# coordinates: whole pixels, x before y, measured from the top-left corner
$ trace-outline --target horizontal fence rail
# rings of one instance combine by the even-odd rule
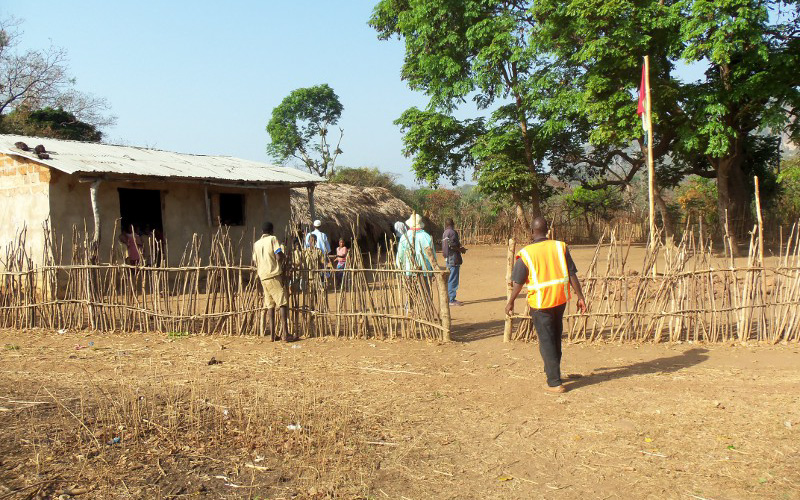
[[[616,235],[640,243],[646,241],[647,233],[647,222],[618,220],[607,221],[602,219],[592,220],[590,224],[573,220],[567,221],[552,221],[553,237],[574,244],[595,244],[604,233],[614,231]],[[531,235],[528,229],[517,223],[515,219],[510,217],[504,217],[491,222],[478,218],[468,218],[457,221],[455,229],[459,232],[460,242],[465,245],[505,244],[510,236],[519,241],[524,241],[530,239]]]
[[[574,297],[565,314],[565,334],[569,341],[651,341],[740,342],[752,340],[772,343],[800,341],[800,248],[796,225],[778,256],[765,260],[758,233],[754,227],[746,264],[737,264],[728,246],[727,254],[721,257],[712,251],[709,240],[699,242],[692,231],[687,231],[679,245],[658,245],[654,250],[648,248],[642,268],[632,270],[626,263],[631,245],[631,240],[620,242],[612,230],[609,241],[603,242],[607,235],[597,244],[593,260],[581,281],[588,308],[587,314],[574,311]],[[506,319],[505,340],[531,341],[537,337],[527,309],[523,314],[516,314]],[[507,281],[510,281],[511,264],[518,248],[514,240],[509,240]],[[598,269],[601,255],[606,255],[605,269]]]
[[[188,334],[264,335],[266,309],[261,285],[254,267],[234,257],[233,244],[221,230],[212,238],[210,255],[204,263],[199,257],[200,240],[194,242],[179,267],[137,266],[122,264],[90,264],[91,256],[79,250],[91,246],[73,244],[73,263],[61,265],[51,262],[35,266],[25,252],[24,234],[8,248],[0,270],[0,326],[10,328],[86,329],[123,332],[161,332]],[[366,263],[356,244],[349,252],[344,270],[333,269],[325,256],[299,247],[290,252],[292,260],[283,279],[288,296],[291,334],[302,337],[329,336],[352,338],[449,340],[450,324],[446,285],[447,271],[434,266],[432,270],[401,270],[394,268],[394,246],[390,244],[387,252]]]

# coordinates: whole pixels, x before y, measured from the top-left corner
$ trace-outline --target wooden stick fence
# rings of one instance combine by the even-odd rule
[[[592,262],[581,279],[589,311],[585,315],[574,311],[574,300],[568,307],[565,317],[565,332],[569,341],[647,341],[744,342],[750,340],[773,343],[784,342],[800,342],[800,240],[796,224],[777,257],[768,266],[763,256],[763,237],[757,227],[753,229],[747,264],[738,268],[728,246],[727,254],[721,258],[714,255],[710,239],[705,241],[701,227],[699,239],[688,228],[678,246],[660,246],[646,254],[643,267],[636,271],[626,267],[631,244],[631,240],[620,242],[613,231],[606,233],[597,245]],[[506,319],[506,340],[532,340],[536,334],[527,311]],[[513,240],[509,240],[508,257],[512,260],[516,247]],[[605,268],[599,271],[601,253],[606,255]],[[652,273],[657,261],[664,272]]]
[[[578,221],[554,221],[550,224],[558,231],[552,237],[575,244],[596,243],[600,235],[613,230],[618,235],[624,235],[636,242],[645,242],[647,235],[647,223],[622,220],[605,221],[600,218],[592,222],[592,230],[588,229],[584,222]],[[529,240],[531,236],[528,230],[517,225],[513,217],[502,217],[491,222],[477,217],[467,217],[456,221],[456,229],[459,233],[460,239],[463,245],[505,244],[510,235],[519,241]]]
[[[177,267],[168,267],[166,257],[145,266],[92,263],[86,237],[74,230],[71,264],[60,264],[52,257],[36,266],[26,251],[25,230],[6,249],[5,258],[0,258],[0,327],[21,329],[35,328],[139,332],[155,331],[188,334],[263,335],[265,323],[262,290],[255,269],[249,264],[251,243],[242,241],[234,243],[222,228],[213,236],[207,258],[201,258],[202,239],[196,238],[188,245]],[[402,271],[394,268],[394,245],[389,243],[387,253],[365,263],[355,242],[343,270],[337,270],[299,258],[293,263],[286,282],[290,304],[290,328],[294,335],[384,339],[401,338],[449,340],[450,324],[445,282],[447,272],[439,269]],[[45,245],[52,249],[48,236]]]

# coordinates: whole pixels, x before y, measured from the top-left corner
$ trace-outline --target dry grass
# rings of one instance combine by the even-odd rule
[[[13,498],[43,497],[69,489],[93,488],[83,498],[485,498],[690,498],[765,498],[787,500],[800,497],[799,390],[796,348],[657,345],[566,345],[564,371],[584,375],[569,382],[570,391],[556,398],[539,390],[543,380],[537,349],[523,343],[501,344],[498,337],[467,344],[315,339],[287,345],[260,339],[156,336],[0,331],[0,344],[16,344],[20,349],[0,352],[0,490]],[[289,424],[301,424],[303,431],[288,431]],[[223,364],[207,365],[212,355]],[[94,347],[75,350],[91,341]]]
[[[132,377],[118,376],[110,380],[96,378],[85,383],[65,385],[43,384],[33,391],[30,385],[0,399],[4,412],[2,475],[7,494],[24,498],[88,489],[100,497],[122,494],[120,486],[133,497],[165,498],[196,494],[239,497],[359,498],[365,496],[377,463],[374,447],[368,444],[369,424],[358,409],[318,393],[314,388],[304,385],[299,377],[287,377],[275,372],[257,384],[240,385],[196,374],[185,380],[170,380],[157,375]]]

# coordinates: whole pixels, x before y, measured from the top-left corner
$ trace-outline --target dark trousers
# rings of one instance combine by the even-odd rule
[[[548,386],[556,387],[562,384],[561,377],[560,364],[562,356],[562,350],[561,339],[563,331],[563,317],[566,304],[546,309],[531,309],[531,317],[539,339],[539,349],[543,360]]]

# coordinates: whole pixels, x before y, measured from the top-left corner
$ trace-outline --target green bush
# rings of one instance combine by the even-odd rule
[[[777,177],[778,191],[774,213],[779,216],[781,224],[792,224],[796,222],[800,219],[800,155],[784,162],[783,167]]]

